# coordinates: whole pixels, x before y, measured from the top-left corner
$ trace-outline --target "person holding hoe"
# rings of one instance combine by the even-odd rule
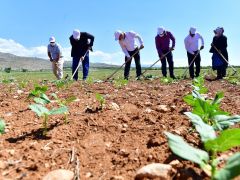
[[[141,73],[140,55],[139,50],[143,48],[144,48],[143,41],[139,34],[136,33],[132,31],[128,32],[123,32],[119,30],[118,30],[114,33],[115,39],[117,42],[118,40],[120,45],[122,49],[122,50],[125,55],[125,61],[124,78],[128,80],[131,64],[132,57],[134,57],[136,68],[136,79],[139,80],[142,72]],[[138,39],[140,46],[140,47],[137,46],[136,39]]]
[[[165,77],[167,77],[166,63],[167,60],[169,66],[169,70],[170,76],[171,78],[175,79],[174,72],[174,65],[172,53],[171,51],[173,51],[175,46],[175,38],[172,34],[171,32],[167,31],[162,27],[161,27],[157,29],[157,35],[155,38],[155,43],[158,54],[162,64],[162,75]],[[172,42],[172,46],[170,48],[170,41]]]
[[[228,66],[228,60],[227,43],[227,38],[224,34],[223,36],[224,30],[222,27],[219,27],[214,30],[215,37],[214,35],[214,37],[211,46],[210,53],[213,53],[212,60],[212,66],[213,70],[217,70],[217,76],[216,80],[221,79],[226,76],[226,70]]]
[[[187,50],[187,54],[189,67],[189,73],[191,78],[193,79],[194,77],[194,63],[196,67],[195,76],[196,77],[198,77],[200,73],[200,63],[201,61],[200,50],[204,49],[204,40],[202,36],[197,32],[196,33],[196,28],[192,27],[191,27],[189,31],[189,35],[186,37],[184,41],[186,50]],[[199,40],[201,40],[201,46],[199,51],[199,49]]]
[[[57,42],[56,44],[55,36],[54,38],[53,36],[49,38],[49,42],[50,42],[47,47],[48,55],[49,58],[52,63],[52,69],[54,74],[58,80],[62,79],[63,77],[63,64],[64,62],[62,58],[62,52],[61,47]]]
[[[80,32],[80,30],[76,29],[75,29],[69,39],[70,39],[70,43],[72,47],[71,52],[71,56],[73,59],[72,65],[72,69],[73,79],[77,81],[78,79],[78,69],[77,69],[81,60],[83,71],[83,79],[84,81],[87,79],[89,70],[89,50],[93,51],[92,50],[92,48],[94,41],[94,36],[86,32]]]

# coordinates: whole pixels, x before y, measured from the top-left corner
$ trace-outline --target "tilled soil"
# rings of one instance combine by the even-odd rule
[[[203,171],[195,164],[173,155],[168,146],[164,131],[168,131],[180,135],[193,146],[197,147],[201,147],[198,134],[192,130],[191,124],[183,113],[192,109],[183,102],[183,96],[191,92],[191,80],[182,81],[172,84],[161,84],[159,80],[152,81],[137,81],[131,82],[126,86],[116,89],[112,83],[96,83],[91,85],[78,82],[73,83],[69,87],[58,90],[55,85],[49,84],[49,88],[47,96],[56,91],[60,98],[66,98],[72,96],[76,96],[78,100],[69,104],[68,124],[64,124],[63,115],[57,115],[50,117],[49,124],[49,130],[47,136],[42,136],[42,119],[38,118],[28,107],[34,101],[28,98],[29,91],[33,89],[33,85],[30,85],[19,92],[15,84],[0,85],[1,90],[0,95],[0,117],[4,119],[7,124],[6,133],[0,137],[0,179],[40,179],[49,172],[53,170],[62,168],[74,171],[79,166],[81,179],[114,179],[115,176],[120,176],[125,179],[133,179],[138,169],[150,163],[162,163],[167,164],[175,160],[180,161],[175,166],[177,173],[173,179],[209,179]],[[225,97],[222,102],[222,109],[233,114],[240,114],[240,88],[230,84],[225,81],[205,82],[209,90],[208,96],[213,97],[217,91],[224,91]],[[95,96],[96,92],[104,95],[106,102],[103,109],[99,110],[100,105]],[[239,151],[240,148],[235,148],[227,153]],[[54,103],[52,106],[58,107]]]

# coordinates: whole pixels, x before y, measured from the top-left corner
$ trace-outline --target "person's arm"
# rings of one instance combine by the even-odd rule
[[[201,45],[200,49],[203,49],[204,47],[204,41],[203,37],[199,34],[199,37],[201,41]]]
[[[223,41],[223,48],[226,49],[227,49],[227,45],[228,47],[227,42],[227,37],[224,36]]]
[[[74,35],[70,36],[69,40],[70,38],[70,43],[72,47],[74,43],[74,41],[73,43],[74,39],[73,36]]]
[[[144,47],[143,42],[143,40],[140,35],[133,31],[128,32],[130,33],[133,38],[137,38],[139,42],[140,46],[140,48],[143,48]]]
[[[51,61],[53,61],[49,48],[49,46],[48,44],[47,53],[50,60]]]
[[[168,32],[170,36],[170,38],[172,42],[172,47],[170,48],[174,49],[175,47],[175,41],[176,43],[175,38],[174,36],[173,36],[171,32]]]
[[[55,60],[58,62],[61,56],[61,46],[60,48],[57,44],[57,52],[58,52],[57,56]]]
[[[121,45],[122,50],[126,57],[130,58],[130,56],[126,48],[122,43],[123,42],[119,41],[120,47]]]
[[[90,39],[89,47],[92,48],[94,41],[94,36],[88,33],[86,33],[88,39]]]
[[[159,41],[157,35],[155,38],[155,43],[156,47],[159,57],[161,57],[163,53],[162,52],[161,50]]]

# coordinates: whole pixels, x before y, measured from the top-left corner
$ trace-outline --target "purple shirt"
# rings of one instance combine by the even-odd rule
[[[175,45],[175,39],[173,35],[172,36],[171,32],[167,31],[166,30],[164,36],[160,37],[158,34],[155,38],[155,40],[156,48],[158,52],[159,56],[163,55],[163,51],[169,51],[170,49],[170,40],[172,40],[172,46],[174,49]]]

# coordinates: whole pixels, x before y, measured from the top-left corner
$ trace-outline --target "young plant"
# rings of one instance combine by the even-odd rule
[[[40,97],[42,93],[43,95],[48,89],[48,87],[44,85],[43,86],[39,85],[35,85],[34,90],[31,91],[29,95],[29,97]]]
[[[5,125],[6,127],[4,120],[0,118],[0,134],[3,134],[5,131]]]
[[[160,82],[164,84],[170,84],[175,82],[175,80],[171,78],[167,77],[162,77],[161,79],[160,77]]]
[[[63,114],[68,111],[68,108],[65,106],[61,107],[56,109],[54,108],[50,110],[43,106],[44,105],[37,104],[33,104],[29,106],[30,109],[37,114],[38,117],[43,118],[43,135],[47,135],[48,125],[49,116],[53,115],[62,114]]]
[[[76,97],[74,96],[69,97],[65,99],[62,99],[58,98],[58,97],[54,92],[52,95],[56,101],[59,106],[62,107],[66,106],[66,108],[68,104],[76,100]],[[68,111],[64,113],[64,123],[67,124],[68,122],[68,116],[69,112]]]
[[[65,86],[66,82],[63,80],[57,80],[54,82],[58,90],[59,90]]]
[[[105,99],[104,96],[98,93],[95,94],[96,99],[100,104],[100,105],[99,109],[102,110],[105,103]]]
[[[204,122],[212,126],[217,130],[221,130],[225,129],[234,124],[240,122],[240,116],[229,116],[229,112],[225,112],[220,109],[220,103],[222,99],[224,96],[222,92],[218,92],[215,97],[214,100],[207,100],[201,95],[196,91],[193,91],[193,93],[194,94],[185,96],[184,99],[185,102],[193,107],[193,109],[192,113],[199,116]]]
[[[201,76],[198,77],[193,79],[193,85],[192,85],[194,90],[199,92],[201,94],[205,94],[209,91],[208,90],[204,85],[204,78]]]
[[[122,88],[122,87],[127,85],[128,84],[128,80],[126,79],[118,79],[113,81],[115,89],[116,88]]]
[[[168,132],[164,132],[167,137],[169,146],[173,153],[179,156],[184,159],[191,161],[198,164],[205,173],[210,176],[212,180],[214,179],[219,180],[227,180],[232,179],[240,174],[240,153],[236,153],[229,158],[228,159],[225,166],[221,169],[218,168],[220,162],[216,154],[224,152],[232,148],[240,145],[240,129],[232,129],[221,131],[221,133],[217,138],[214,129],[210,126],[206,124],[199,120],[196,128],[201,136],[201,139],[204,145],[204,150],[198,149],[186,143],[182,137],[178,136]]]

